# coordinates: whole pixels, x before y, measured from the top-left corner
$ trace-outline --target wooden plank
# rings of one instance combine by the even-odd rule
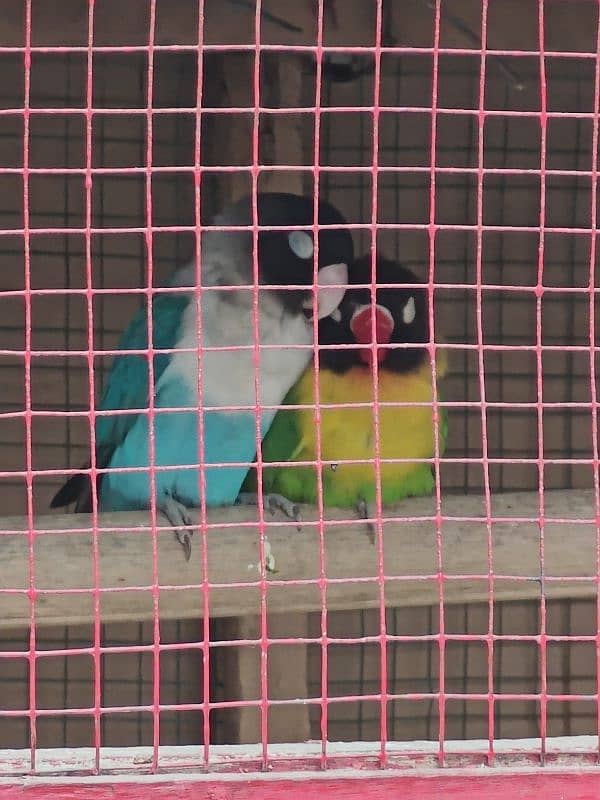
[[[160,613],[163,618],[189,618],[203,615],[202,583],[209,581],[211,617],[259,613],[259,533],[254,509],[235,507],[210,510],[206,535],[208,574],[202,573],[202,532],[196,532],[191,561],[186,562],[168,527],[156,534]],[[91,518],[83,514],[38,517],[33,544],[36,618],[39,624],[78,624],[92,620],[93,575]],[[147,513],[100,514],[98,542],[102,621],[151,619],[153,612],[152,570],[153,542]],[[593,492],[575,490],[545,492],[545,568],[544,593],[547,598],[596,596],[596,529]],[[390,606],[420,606],[439,602],[436,524],[431,520],[435,508],[431,498],[418,498],[385,512],[405,519],[383,524],[383,549],[385,576],[385,603]],[[539,498],[536,492],[495,495],[493,512],[492,545],[495,599],[506,600],[539,598],[541,592]],[[479,602],[488,598],[488,538],[483,497],[455,495],[444,498],[442,509],[441,546],[445,602]],[[320,610],[319,575],[319,531],[314,508],[303,508],[303,530],[298,534],[294,525],[277,519],[267,524],[267,537],[276,572],[267,576],[267,609],[270,614]],[[377,548],[368,543],[364,524],[347,511],[331,510],[324,525],[325,567],[328,579],[327,606],[331,610],[379,607]],[[3,595],[0,628],[29,624],[28,524],[24,518],[0,519],[0,590],[14,590]]]
[[[267,694],[270,700],[298,698],[299,702],[294,705],[272,706],[269,712],[267,736],[269,743],[304,742],[310,738],[309,706],[300,700],[307,698],[308,670],[306,644],[293,645],[293,655],[289,646],[271,645],[267,651]],[[223,647],[215,666],[222,684],[222,699],[254,699],[260,695],[261,679],[261,651],[258,646]],[[216,727],[219,734],[217,743],[240,744],[260,742],[262,738],[261,720],[258,708],[251,706],[242,706],[233,714],[215,709],[212,713],[218,720]],[[215,639],[220,640],[259,640],[261,633],[260,617],[256,615],[245,615],[219,621],[215,628]],[[268,614],[267,631],[270,638],[306,639],[308,635],[308,615],[304,613]]]
[[[540,764],[540,739],[498,740],[494,742],[495,766],[486,764],[489,748],[488,741],[449,741],[445,743],[445,768],[440,770],[437,758],[439,746],[436,741],[406,742],[388,742],[388,770],[379,769],[380,748],[377,742],[328,743],[327,770],[321,770],[321,743],[314,742],[303,745],[269,745],[268,770],[262,762],[260,746],[211,747],[209,773],[205,770],[203,747],[159,747],[157,752],[159,771],[151,775],[152,747],[100,748],[101,775],[94,775],[96,753],[93,748],[41,749],[36,752],[36,774],[30,774],[30,754],[28,749],[0,752],[0,799],[18,797],[41,798],[134,798],[142,791],[152,797],[215,798],[238,800],[248,797],[319,797],[326,792],[327,796],[354,797],[387,791],[408,798],[464,797],[476,792],[485,797],[500,797],[496,788],[501,787],[519,797],[533,800],[534,794],[578,800],[597,798],[589,787],[597,787],[600,773],[597,766],[597,737],[547,738],[546,767]]]
[[[368,773],[381,765],[381,744],[377,741],[327,741],[325,762],[328,774],[323,771],[323,744],[319,739],[304,743],[268,744],[266,771],[262,744],[246,745],[211,745],[207,758],[203,745],[180,746],[160,745],[155,749],[151,746],[100,747],[98,753],[94,747],[37,748],[35,752],[35,774],[31,774],[31,752],[29,748],[0,749],[0,784],[26,776],[29,782],[59,782],[67,776],[93,783],[96,779],[110,781],[110,775],[142,781],[169,781],[170,776],[187,774],[192,779],[200,773],[208,780],[217,775],[230,774],[243,780],[244,776],[285,779],[292,775],[312,777],[316,771],[322,777],[333,777],[342,770],[359,769]],[[544,761],[546,769],[581,770],[591,767],[597,768],[598,738],[594,735],[546,737]],[[438,771],[440,760],[440,746],[438,740],[388,741],[386,745],[387,767],[397,772],[419,769],[430,774]],[[444,742],[444,770],[453,773],[491,767],[490,742],[486,739],[449,739]],[[495,766],[534,772],[539,768],[542,749],[541,738],[494,739],[493,758]],[[158,771],[151,775],[154,763]]]
[[[32,785],[30,779],[22,779],[8,785],[0,785],[0,800],[14,800],[18,797],[30,800],[78,800],[133,800],[142,796],[170,800],[175,797],[185,800],[252,800],[259,797],[263,800],[319,800],[323,797],[343,799],[401,797],[405,800],[457,800],[472,796],[484,797],[488,800],[505,800],[507,794],[523,800],[537,800],[541,797],[556,798],[563,800],[597,800],[600,772],[596,767],[582,770],[547,769],[541,766],[534,772],[506,769],[470,770],[421,774],[399,774],[393,771],[385,773],[372,771],[334,776],[296,775],[284,779],[271,776],[260,777],[255,774],[218,779],[186,774],[170,776],[170,780],[134,780],[113,777],[110,781],[83,782],[76,779]]]
[[[302,165],[304,151],[303,134],[312,136],[312,126],[307,126],[305,115],[295,115],[279,114],[273,116],[270,122],[272,127],[273,145],[271,156],[273,165]],[[277,84],[276,88],[278,108],[295,108],[302,107],[303,84],[303,74],[305,67],[305,57],[293,54],[285,54],[277,60],[276,70]],[[262,191],[305,193],[306,181],[304,172],[276,171],[267,171],[262,174],[260,187]],[[311,184],[309,194],[314,191]]]

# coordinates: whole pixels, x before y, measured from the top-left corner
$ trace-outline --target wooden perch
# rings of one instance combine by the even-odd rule
[[[206,532],[208,575],[202,573],[202,533],[196,532],[191,560],[187,564],[171,532],[165,529],[157,534],[158,605],[161,618],[195,618],[203,614],[202,581],[210,581],[210,615],[216,617],[260,613],[259,586],[232,587],[227,584],[259,581],[259,526],[221,528],[219,524],[255,521],[255,508],[212,509],[208,522],[217,526]],[[93,589],[93,542],[91,532],[53,533],[91,525],[88,515],[44,516],[37,519],[33,548],[36,621],[40,624],[86,623],[93,619],[93,592],[71,593],[73,589]],[[103,622],[153,618],[152,567],[152,538],[146,513],[101,514],[100,527],[111,529],[97,534],[99,584],[102,589],[118,588],[100,593],[100,611]],[[542,589],[539,524],[511,519],[515,517],[538,517],[538,493],[510,493],[494,496],[492,514],[507,519],[492,526],[494,597],[499,600],[538,598]],[[448,496],[443,500],[442,514],[451,517],[480,517],[479,521],[444,520],[441,533],[441,552],[445,603],[476,602],[488,599],[488,537],[483,499],[478,496]],[[267,537],[276,572],[268,575],[267,612],[317,611],[321,608],[319,542],[314,509],[305,508],[303,530],[274,521],[269,524]],[[387,522],[383,527],[385,602],[388,606],[416,606],[438,603],[439,593],[436,526],[431,520]],[[330,580],[347,579],[326,585],[327,606],[330,610],[370,608],[380,605],[376,547],[370,544],[362,521],[339,525],[325,524],[325,573]],[[597,526],[592,522],[546,522],[544,533],[544,593],[547,598],[595,596]],[[27,522],[22,518],[0,520],[0,590],[26,590],[29,585]],[[545,519],[595,520],[593,496],[589,491],[557,491],[545,493]],[[26,592],[1,593],[1,627],[28,625],[30,609]],[[432,515],[434,508],[432,497],[408,501],[385,513],[416,517]],[[347,520],[353,513],[333,510],[327,519]],[[312,581],[300,585],[291,581]]]

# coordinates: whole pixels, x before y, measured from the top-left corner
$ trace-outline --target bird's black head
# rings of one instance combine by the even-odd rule
[[[426,289],[406,286],[421,282],[411,270],[394,261],[378,256],[377,261],[377,285],[393,284],[393,288],[376,288],[375,337],[373,335],[371,286],[364,288],[350,288],[346,293],[339,307],[341,317],[338,321],[330,317],[321,321],[319,327],[319,345],[345,344],[366,346],[362,348],[324,349],[320,351],[320,366],[340,373],[358,365],[371,366],[373,353],[371,346],[374,341],[383,346],[378,348],[378,362],[383,368],[401,373],[411,371],[420,365],[428,355],[425,346],[429,339],[428,307]],[[351,264],[349,272],[349,285],[370,284],[372,280],[372,261],[369,255],[360,258]],[[414,343],[416,347],[402,348],[387,348],[386,344],[406,344]]]
[[[275,227],[306,226],[306,230],[275,230],[259,231],[258,248],[260,283],[277,286],[304,285],[312,287],[314,271],[314,244],[313,235],[314,207],[313,198],[289,193],[259,193],[257,199],[258,225]],[[339,226],[331,229],[320,230],[318,234],[318,253],[319,285],[326,286],[347,283],[347,267],[353,259],[353,242],[346,221],[339,211],[326,201],[319,201],[317,224]],[[313,295],[312,288],[304,291],[283,289],[277,292],[285,308],[293,314],[304,313],[309,319],[312,315]],[[319,318],[326,316],[336,309],[343,295],[344,289],[319,289]]]

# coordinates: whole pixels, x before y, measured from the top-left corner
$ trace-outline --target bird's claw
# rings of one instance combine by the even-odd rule
[[[191,538],[193,531],[182,526],[191,526],[193,521],[186,507],[168,494],[159,508],[175,530],[176,538],[183,548],[186,561],[189,561],[191,556]]]
[[[297,530],[301,532],[301,516],[300,507],[282,495],[273,493],[263,495],[263,508],[273,516],[278,510],[297,523]],[[244,493],[239,494],[237,501],[238,504],[258,505],[259,499],[257,493]]]
[[[177,539],[183,548],[186,561],[189,561],[191,556],[191,533],[193,532],[186,530],[178,529],[175,531]]]
[[[266,507],[273,516],[277,510],[282,511],[288,518],[300,523],[301,519],[300,507],[280,494],[270,494],[265,496],[264,501]]]

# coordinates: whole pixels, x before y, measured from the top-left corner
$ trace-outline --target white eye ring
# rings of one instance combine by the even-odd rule
[[[403,323],[406,325],[410,325],[414,321],[416,314],[416,310],[414,297],[412,295],[404,306],[402,313]]]
[[[312,237],[307,232],[299,230],[291,231],[288,236],[288,242],[291,250],[296,256],[302,259],[308,259],[313,256],[314,248]]]

